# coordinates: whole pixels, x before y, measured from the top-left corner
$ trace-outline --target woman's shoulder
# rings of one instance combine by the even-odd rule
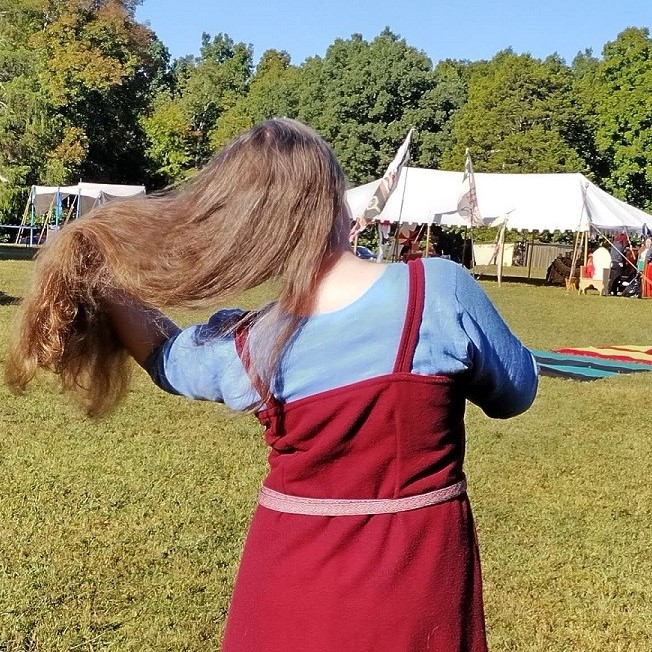
[[[441,257],[429,257],[417,259],[421,261],[423,265],[426,277],[441,278],[451,278],[457,275],[462,265],[449,259]],[[397,262],[388,264],[388,266],[395,276],[403,275],[407,278],[408,270],[408,265],[402,262]]]
[[[430,257],[421,259],[427,272],[440,274],[441,275],[456,275],[461,267],[459,263],[453,261],[447,258],[439,257]]]
[[[423,259],[426,279],[426,289],[429,293],[434,292],[443,297],[455,297],[458,291],[458,287],[473,279],[467,269],[460,264],[451,260],[439,257]]]

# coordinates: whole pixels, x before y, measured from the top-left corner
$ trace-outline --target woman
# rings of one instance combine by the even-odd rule
[[[221,401],[237,410],[254,409],[266,430],[270,466],[247,539],[226,628],[223,651],[484,651],[486,647],[478,552],[463,470],[465,400],[473,400],[491,417],[505,418],[527,410],[535,395],[538,378],[532,356],[511,333],[482,291],[463,268],[439,259],[381,266],[357,259],[348,243],[350,217],[344,201],[345,179],[329,147],[310,128],[290,120],[270,120],[231,143],[186,189],[154,199],[110,205],[68,227],[40,257],[34,289],[24,304],[22,324],[9,359],[7,376],[16,391],[24,388],[39,365],[58,372],[65,388],[82,396],[89,411],[97,415],[110,409],[125,392],[127,350],[165,390],[194,398]],[[151,305],[212,305],[272,278],[280,280],[279,300],[254,312],[221,311],[204,324],[181,331]]]
[[[636,264],[637,270],[639,272],[644,272],[645,260],[646,256],[650,247],[650,243],[652,243],[652,239],[648,238],[640,245],[638,252]]]
[[[642,287],[641,297],[646,298],[652,296],[652,238],[646,238],[646,239],[640,249],[637,262],[637,270],[641,273]]]

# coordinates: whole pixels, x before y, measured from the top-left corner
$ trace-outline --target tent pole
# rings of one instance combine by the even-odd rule
[[[35,196],[36,192],[34,186],[32,186],[31,203],[30,229],[29,246],[32,247],[33,245],[33,233],[35,225]]]
[[[27,223],[27,216],[28,218],[31,202],[31,192],[29,196],[24,209],[19,228],[17,233],[16,242],[14,243],[18,244],[20,243],[20,239]]]
[[[504,245],[505,241],[506,221],[502,225],[499,237],[499,254],[497,274],[498,286],[501,287],[502,281],[502,276],[504,260]]]
[[[58,228],[61,215],[62,211],[62,202],[60,190],[60,185],[57,188],[56,198],[55,217],[55,228]]]
[[[574,282],[576,264],[583,247],[584,238],[585,232],[577,231],[576,236],[575,242],[571,264],[571,268],[568,280],[567,281],[567,294],[570,290],[570,289]]]
[[[425,258],[429,257],[430,246],[431,230],[431,225],[430,222],[427,226],[426,235],[426,241]]]
[[[528,274],[527,278],[530,279],[531,275],[533,255],[533,248],[535,235],[535,231],[533,229],[532,233],[531,238],[528,249]]]
[[[74,197],[67,213],[64,222],[63,220],[63,225],[66,225],[69,221],[71,217],[73,210],[75,210],[76,197]]]
[[[40,232],[38,242],[39,245],[44,243],[46,238],[47,230],[55,207],[56,195],[52,201],[48,210],[47,214],[45,215],[43,225]]]
[[[398,236],[400,229],[401,224],[403,223],[402,218],[402,213],[406,191],[407,185],[407,179],[409,168],[404,167],[405,175],[404,183],[401,197],[401,201],[399,211],[399,216],[397,226],[396,245],[396,259],[397,261],[400,255],[400,251],[398,247]]]
[[[584,245],[584,265],[586,266],[588,262],[588,247],[589,235],[589,231],[587,231],[585,240]]]
[[[400,222],[397,222],[396,225],[393,245],[392,252],[392,262],[396,262],[398,259],[398,239],[400,227]]]
[[[466,259],[467,238],[467,233],[468,229],[466,227],[465,229],[463,238],[462,259],[462,264],[464,267],[464,262]]]

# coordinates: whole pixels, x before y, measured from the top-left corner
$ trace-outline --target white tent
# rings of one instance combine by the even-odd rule
[[[75,186],[32,186],[31,200],[36,214],[43,214],[47,212],[52,204],[57,201],[57,194],[60,201],[67,197],[77,197],[78,205],[77,215],[80,216],[94,208],[114,199],[136,196],[145,194],[145,186],[140,186],[80,182]]]
[[[485,224],[490,225],[506,215],[508,228],[520,230],[538,231],[588,231],[592,228],[613,231],[625,228],[640,231],[645,224],[652,225],[652,216],[617,199],[599,188],[580,173],[556,174],[499,174],[475,173],[475,179],[479,210]],[[453,226],[468,225],[457,212],[457,205],[462,186],[462,172],[436,170],[405,167],[402,171],[396,188],[390,197],[380,217],[382,221]],[[375,181],[349,190],[346,197],[354,219],[364,211],[379,182]]]

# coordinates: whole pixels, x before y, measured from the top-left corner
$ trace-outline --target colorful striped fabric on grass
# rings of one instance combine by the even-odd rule
[[[570,354],[593,357],[600,359],[639,363],[652,365],[652,347],[628,345],[629,346],[596,347],[574,348],[568,348],[558,349],[556,353]]]
[[[652,372],[652,348],[641,346],[629,346],[625,347],[610,347],[600,348],[594,347],[566,349],[560,349],[554,352],[544,351],[533,351],[539,367],[541,375],[584,381],[598,380],[620,374],[643,372]]]

